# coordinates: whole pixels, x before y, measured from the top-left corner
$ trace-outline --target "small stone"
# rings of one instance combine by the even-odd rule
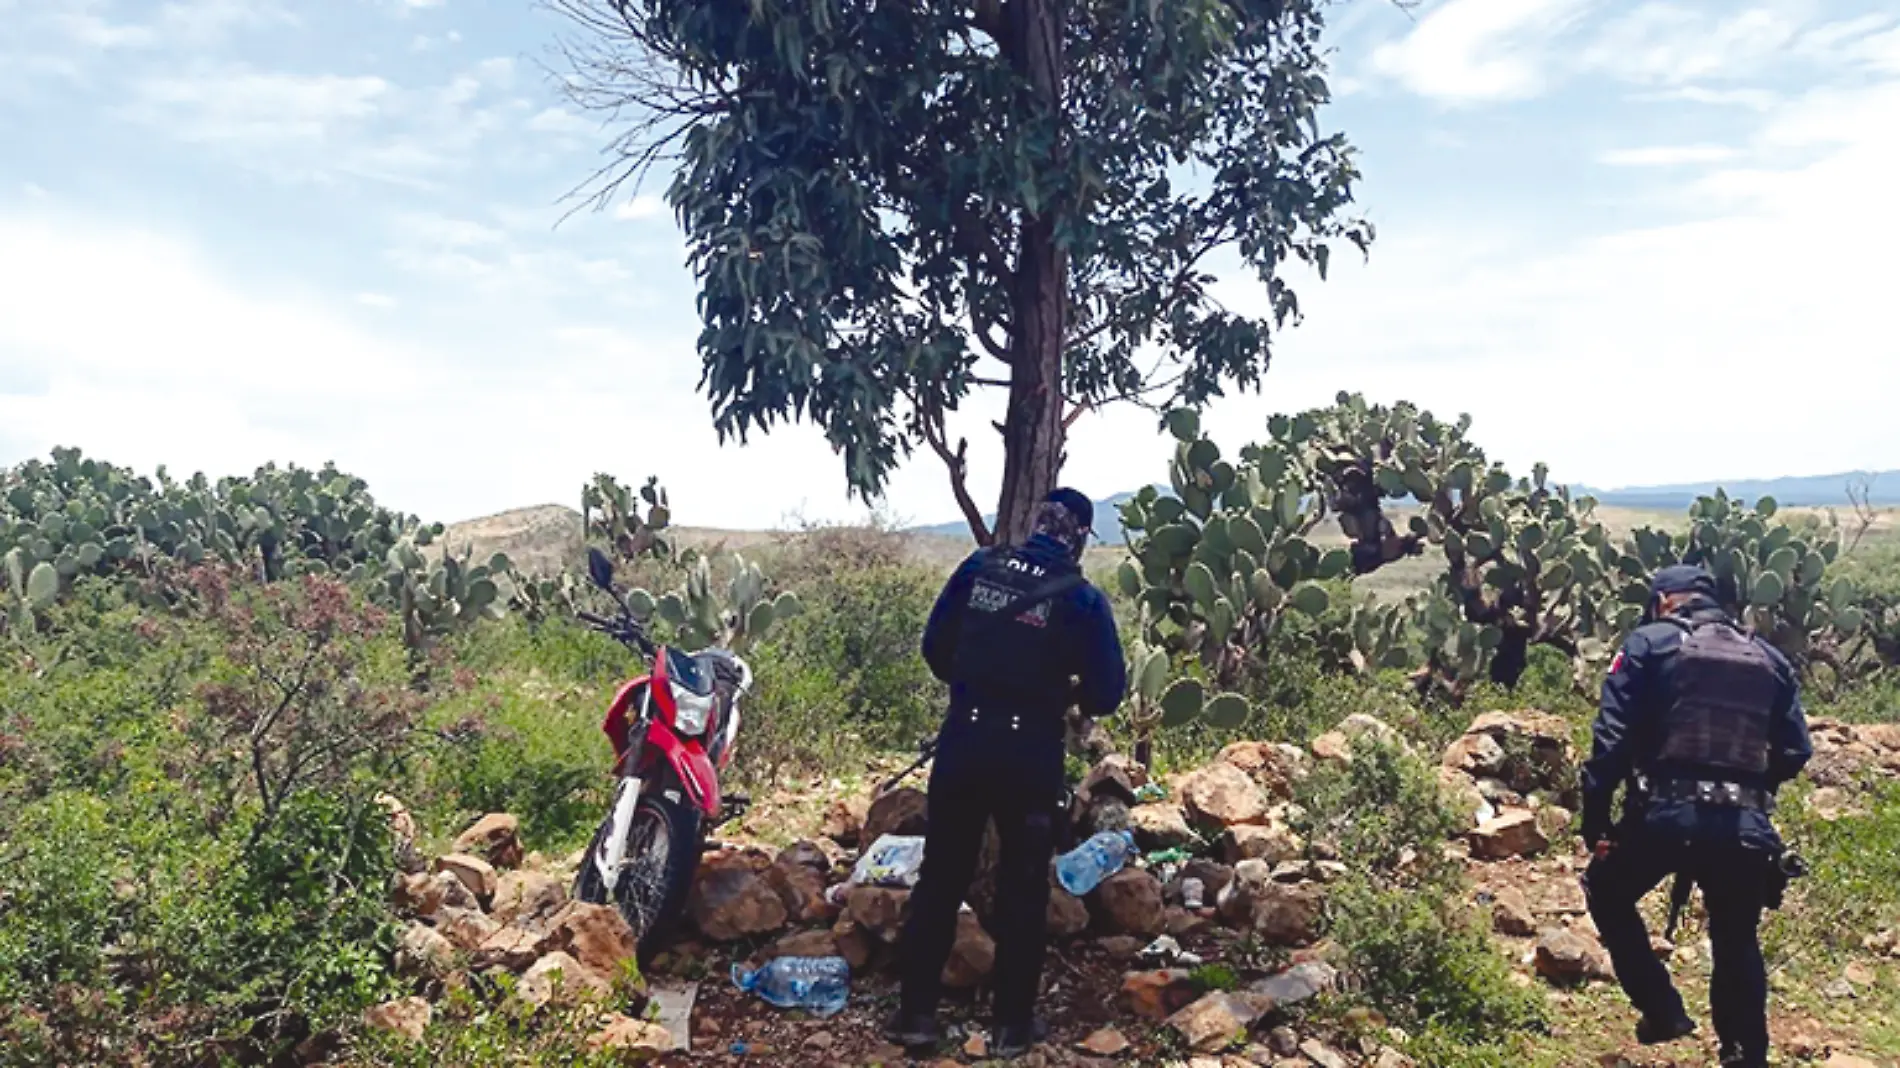
[[[819,1031],[813,1033],[805,1038],[801,1045],[806,1049],[820,1052],[830,1049],[835,1043],[835,1039],[829,1032]]]
[[[619,1062],[655,1059],[673,1048],[673,1037],[666,1028],[654,1023],[615,1013],[606,1017],[604,1024],[587,1039],[588,1050],[597,1053],[613,1051]]]
[[[1566,984],[1579,982],[1594,978],[1608,978],[1612,973],[1606,952],[1593,941],[1573,931],[1552,928],[1542,934],[1535,950],[1534,965],[1538,974],[1555,983]]]
[[[607,993],[608,983],[565,952],[556,951],[547,954],[525,971],[515,989],[521,1000],[531,1006],[538,1008],[565,994],[590,993]]]
[[[1505,887],[1496,893],[1492,911],[1493,925],[1497,933],[1519,937],[1529,937],[1536,933],[1535,918],[1523,893],[1513,887]]]
[[[1371,1064],[1371,1068],[1416,1068],[1416,1063],[1410,1058],[1390,1047],[1381,1047]]]
[[[479,911],[444,908],[438,912],[436,919],[436,930],[458,949],[471,952],[476,950],[501,929],[501,925]]]
[[[836,935],[832,929],[823,929],[798,931],[782,937],[760,953],[760,960],[767,961],[783,957],[824,957],[839,955]]]
[[[1153,875],[1141,869],[1126,868],[1105,879],[1090,896],[1096,914],[1110,931],[1152,937],[1165,931],[1165,916],[1161,885]]]
[[[838,909],[827,899],[824,870],[805,863],[787,860],[782,857],[764,872],[765,883],[778,895],[791,922],[795,924],[829,923]]]
[[[1288,828],[1276,825],[1235,825],[1227,828],[1222,837],[1221,843],[1225,858],[1230,865],[1244,860],[1259,859],[1275,865],[1296,858],[1303,852],[1304,844],[1298,835]]]
[[[1843,1052],[1833,1052],[1823,1064],[1822,1068],[1880,1068],[1875,1062],[1855,1055]]]
[[[1300,1040],[1299,1035],[1290,1027],[1282,1025],[1272,1029],[1268,1036],[1268,1044],[1273,1053],[1281,1057],[1291,1057],[1297,1053]]]
[[[406,1037],[412,1041],[420,1041],[432,1019],[433,1009],[429,1002],[419,997],[405,997],[380,1004],[365,1010],[363,1019],[366,1026]]]
[[[959,913],[957,928],[951,952],[942,972],[942,981],[945,986],[954,989],[965,989],[975,987],[990,974],[995,965],[996,944],[972,912]]]
[[[1487,860],[1501,860],[1540,853],[1548,847],[1549,840],[1538,826],[1536,815],[1528,810],[1518,809],[1508,811],[1482,824],[1472,832],[1469,839],[1473,858]]]
[[[405,929],[399,943],[397,959],[398,971],[403,974],[439,977],[447,974],[454,966],[455,948],[449,941],[432,927],[412,921]]]
[[[1191,1002],[1199,993],[1189,970],[1172,968],[1126,973],[1119,992],[1119,1003],[1124,1010],[1141,1018],[1153,1021],[1164,1020]]]
[[[437,858],[434,864],[434,871],[452,874],[481,903],[485,905],[492,900],[498,886],[498,876],[494,867],[482,858],[463,853],[453,853]]]
[[[567,893],[563,881],[541,871],[521,870],[502,873],[498,880],[491,916],[499,923],[516,925],[532,929],[542,929],[567,904]]]
[[[1090,921],[1090,916],[1085,902],[1058,886],[1051,888],[1046,915],[1046,928],[1049,937],[1056,939],[1072,938],[1086,930]]]
[[[863,822],[860,844],[867,848],[886,835],[924,835],[927,819],[927,797],[921,789],[905,786],[883,793],[871,802]]]
[[[963,1052],[970,1057],[980,1059],[986,1057],[988,1053],[987,1037],[981,1031],[973,1031],[968,1036],[962,1047]]]
[[[1186,813],[1181,805],[1170,802],[1153,802],[1136,806],[1128,811],[1128,824],[1140,848],[1148,851],[1185,847],[1195,841],[1195,836],[1187,821]]]
[[[454,852],[481,856],[498,868],[514,868],[520,864],[524,853],[519,838],[519,821],[514,815],[503,813],[490,813],[482,817],[454,840]]]
[[[1094,1031],[1078,1044],[1080,1048],[1096,1055],[1111,1057],[1116,1056],[1130,1048],[1131,1043],[1121,1032],[1112,1026],[1107,1026]]]
[[[1204,995],[1167,1018],[1166,1024],[1180,1034],[1190,1049],[1206,1052],[1220,1051],[1244,1038],[1249,1024],[1272,1008],[1271,1000],[1257,995],[1216,991]]]
[[[1330,731],[1317,736],[1310,744],[1310,749],[1314,758],[1320,762],[1341,766],[1349,765],[1351,761],[1351,744],[1345,735],[1338,731]]]
[[[1870,967],[1861,961],[1854,961],[1845,966],[1842,977],[1858,988],[1872,987],[1877,981],[1877,973]]]
[[[1148,771],[1138,762],[1124,754],[1111,754],[1100,761],[1086,774],[1077,791],[1084,800],[1091,801],[1103,796],[1117,797],[1132,805],[1136,800],[1136,791],[1149,782]]]
[[[569,904],[553,922],[549,940],[597,976],[610,977],[618,974],[625,963],[634,959],[637,951],[637,940],[623,916],[616,907],[575,902]]]
[[[1349,1062],[1343,1055],[1316,1039],[1306,1039],[1299,1047],[1300,1053],[1319,1068],[1349,1068]]]
[[[1248,860],[1235,866],[1235,878],[1217,896],[1217,907],[1222,918],[1231,925],[1252,931],[1273,945],[1298,945],[1308,943],[1316,936],[1324,905],[1324,889],[1315,883],[1290,884],[1276,881],[1271,868],[1264,861]]]
[[[843,916],[887,945],[897,941],[908,913],[909,891],[895,888],[868,886],[853,887],[847,898]]]
[[[847,847],[854,847],[860,844],[861,834],[868,808],[868,802],[862,798],[854,799],[838,798],[827,807],[820,825],[821,833],[834,842]]]
[[[1823,996],[1835,1000],[1851,999],[1857,996],[1856,988],[1851,982],[1844,978],[1838,978],[1828,983],[1823,989]]]
[[[1242,824],[1258,824],[1266,821],[1271,802],[1265,791],[1242,770],[1226,762],[1216,762],[1183,777],[1179,784],[1179,795],[1191,819],[1206,826],[1221,828]]]
[[[502,927],[478,947],[472,961],[477,968],[500,967],[511,972],[519,972],[530,966],[546,952],[549,940],[546,935],[517,927]]]
[[[1293,966],[1285,971],[1252,984],[1248,990],[1271,999],[1276,1008],[1291,1007],[1332,989],[1337,981],[1337,972],[1331,965],[1318,961],[1307,961]]]
[[[1096,940],[1096,944],[1110,960],[1123,961],[1135,958],[1140,952],[1144,944],[1142,940],[1134,936],[1122,935],[1103,936]]]

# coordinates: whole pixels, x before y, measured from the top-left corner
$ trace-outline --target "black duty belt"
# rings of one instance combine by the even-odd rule
[[[1639,789],[1652,799],[1695,803],[1773,812],[1775,803],[1774,795],[1769,791],[1736,783],[1689,779],[1662,779],[1639,782]]]

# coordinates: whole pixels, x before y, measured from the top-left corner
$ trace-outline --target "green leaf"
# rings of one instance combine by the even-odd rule
[[[1751,603],[1760,607],[1770,607],[1781,602],[1786,590],[1786,584],[1780,573],[1774,570],[1767,570],[1757,577],[1750,598]]]
[[[1137,689],[1144,700],[1151,702],[1159,698],[1166,681],[1169,667],[1169,659],[1165,650],[1151,649],[1141,662],[1136,673]]]
[[[1192,678],[1177,679],[1166,691],[1161,698],[1162,715],[1160,722],[1162,726],[1178,726],[1192,721],[1200,715],[1203,706],[1204,688],[1201,682]]]
[[[1183,579],[1184,588],[1204,611],[1211,609],[1217,596],[1214,579],[1211,569],[1201,562],[1195,562],[1188,567]]]
[[[1132,561],[1125,560],[1117,570],[1117,580],[1119,588],[1123,595],[1130,598],[1134,598],[1140,594],[1142,587],[1140,573]]]

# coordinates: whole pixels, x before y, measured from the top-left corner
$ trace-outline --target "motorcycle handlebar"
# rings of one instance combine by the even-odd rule
[[[637,621],[630,618],[610,619],[582,610],[576,610],[576,617],[593,628],[624,644],[637,649],[651,656],[655,648]]]

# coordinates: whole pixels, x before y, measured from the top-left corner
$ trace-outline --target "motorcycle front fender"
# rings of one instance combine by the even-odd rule
[[[619,778],[610,811],[609,829],[591,860],[595,865],[610,900],[616,888],[625,854],[627,836],[644,781],[638,777],[629,776]]]
[[[697,740],[684,740],[663,724],[657,721],[648,725],[647,743],[664,754],[683,786],[692,804],[705,816],[714,817],[719,813],[721,798],[718,776],[703,745]]]

